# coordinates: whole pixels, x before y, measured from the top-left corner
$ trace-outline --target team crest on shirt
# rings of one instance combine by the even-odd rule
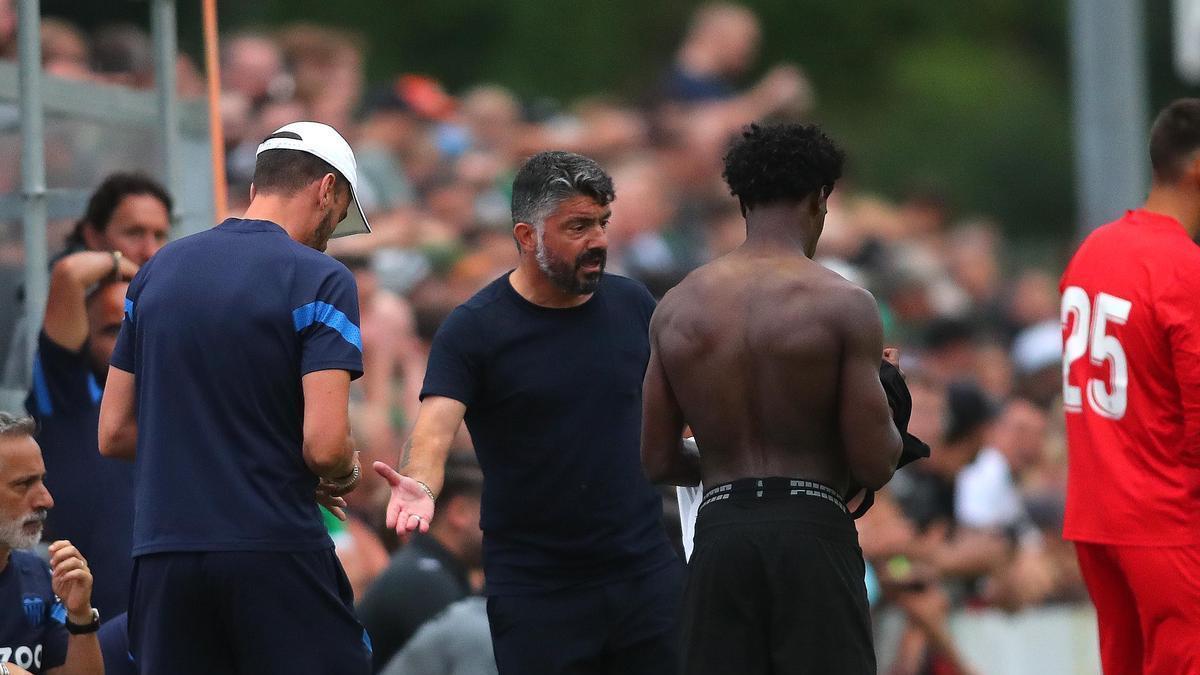
[[[23,608],[27,619],[33,628],[39,628],[44,621],[46,615],[45,608],[45,602],[42,597],[34,596],[28,596],[23,599]]]

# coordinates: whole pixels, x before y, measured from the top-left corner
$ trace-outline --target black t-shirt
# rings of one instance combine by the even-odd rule
[[[52,591],[50,570],[47,564],[34,554],[26,551],[12,551],[6,567],[0,573],[0,662],[16,664],[36,675],[65,664],[68,634],[65,627],[66,611]]]
[[[45,535],[46,540],[69,539],[86,558],[94,576],[92,602],[105,620],[127,610],[132,566],[131,556],[134,500],[134,466],[132,462],[101,457],[98,448],[98,421],[102,385],[93,374],[84,350],[73,352],[55,343],[42,332],[33,369],[33,387],[26,403],[27,410],[38,420],[37,438],[46,467],[46,486],[56,502],[46,522]]]
[[[673,555],[661,521],[661,498],[646,479],[640,461],[642,383],[649,356],[648,326],[655,302],[642,283],[607,273],[591,299],[578,307],[559,309],[540,307],[525,300],[512,287],[506,273],[453,311],[435,335],[421,397],[444,395],[467,405],[466,420],[485,478],[481,517],[487,592],[490,596],[538,593],[576,585],[603,583],[647,572],[667,563]]]

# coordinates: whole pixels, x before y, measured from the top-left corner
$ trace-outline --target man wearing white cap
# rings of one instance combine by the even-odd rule
[[[213,229],[170,243],[138,271],[127,292],[123,325],[113,355],[100,416],[99,444],[102,455],[136,460],[137,489],[133,541],[134,566],[129,617],[130,649],[141,673],[369,674],[371,643],[353,613],[351,589],[321,520],[318,501],[341,516],[342,495],[355,488],[361,471],[350,438],[347,414],[349,382],[363,373],[357,290],[351,272],[323,252],[330,237],[370,231],[356,200],[357,170],[351,149],[338,133],[322,123],[298,122],[280,128],[259,146],[250,204],[243,218],[229,218]]]

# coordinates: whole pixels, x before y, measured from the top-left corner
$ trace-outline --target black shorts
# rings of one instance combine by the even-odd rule
[[[755,478],[708,490],[717,499],[706,499],[699,511],[683,606],[682,671],[685,675],[722,674],[756,675],[761,673],[875,675],[876,665],[864,578],[865,569],[854,523],[837,494],[826,487],[809,483],[801,489],[779,489],[780,479],[762,479],[770,489],[761,490]]]
[[[675,671],[678,661],[678,614],[683,582],[683,564],[674,559],[658,570],[629,579],[599,585],[535,595],[488,597],[487,610],[499,675],[664,675]]]
[[[266,675],[366,675],[372,672],[369,639],[354,615],[352,589],[332,549],[299,553],[255,552],[220,552],[166,553],[141,556],[135,559],[129,617],[129,636],[132,654],[140,673],[177,675],[227,673]]]

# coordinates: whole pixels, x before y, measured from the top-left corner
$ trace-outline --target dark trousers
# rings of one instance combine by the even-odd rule
[[[876,675],[876,665],[864,579],[865,567],[852,518],[829,500],[808,496],[785,497],[739,501],[736,497],[702,506],[697,520],[694,551],[690,562],[683,606],[682,669],[684,675],[764,675],[769,674],[810,675]]]
[[[683,581],[683,563],[673,562],[649,574],[599,586],[534,595],[488,597],[487,608],[496,661],[500,675],[660,675],[673,672],[678,664],[678,614]]]
[[[147,675],[211,675],[218,672],[246,675],[368,675],[371,671],[369,638],[354,616],[352,589],[332,549],[300,553],[252,552],[165,553],[141,556],[135,560],[129,618],[129,635],[132,654],[140,672]]]

